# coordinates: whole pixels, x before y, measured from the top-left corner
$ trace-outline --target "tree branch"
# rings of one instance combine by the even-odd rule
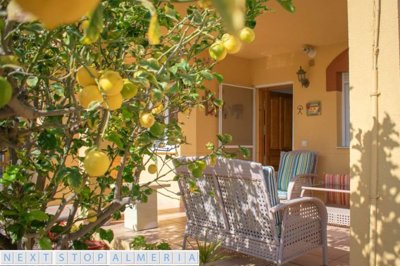
[[[79,108],[72,107],[63,109],[53,110],[49,111],[37,110],[34,108],[26,105],[22,103],[14,96],[8,104],[8,107],[12,109],[12,112],[8,111],[5,109],[7,111],[1,112],[0,113],[0,118],[5,119],[16,115],[27,118],[32,120],[40,117],[59,116],[66,114],[77,112],[81,111],[80,110]]]
[[[65,241],[72,241],[78,239],[82,237],[88,233],[96,227],[104,225],[111,217],[113,213],[122,207],[131,202],[131,198],[127,197],[120,200],[113,200],[111,204],[104,209],[102,213],[98,216],[96,221],[91,223],[89,223],[84,226],[79,230],[75,232],[68,235],[64,236]]]
[[[0,235],[0,249],[7,250],[15,250],[17,249],[17,245],[12,243],[11,239],[10,239],[7,237],[1,234]]]
[[[55,224],[65,208],[69,201],[70,201],[76,196],[75,194],[71,194],[67,199],[63,199],[63,200],[52,219],[50,220],[45,229],[46,232],[50,231],[51,227]]]

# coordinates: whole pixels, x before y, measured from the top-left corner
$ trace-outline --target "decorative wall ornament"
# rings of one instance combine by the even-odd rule
[[[306,105],[307,116],[312,116],[321,115],[321,102],[319,101],[311,101],[313,102],[308,102]]]
[[[303,105],[298,105],[297,108],[298,113],[296,114],[300,115],[303,115],[303,109],[304,109]]]

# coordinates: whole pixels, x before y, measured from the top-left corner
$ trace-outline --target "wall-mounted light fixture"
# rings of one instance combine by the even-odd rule
[[[306,88],[308,87],[310,83],[308,79],[306,77],[306,72],[302,69],[301,65],[300,68],[297,72],[298,79],[302,86],[302,87]]]

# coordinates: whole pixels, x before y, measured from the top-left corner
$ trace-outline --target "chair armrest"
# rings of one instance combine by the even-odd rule
[[[327,215],[327,211],[325,206],[323,202],[317,198],[311,197],[301,197],[303,198],[298,198],[282,202],[275,206],[270,209],[270,211],[274,213],[277,212],[284,210],[290,207],[300,205],[303,203],[314,203],[318,208],[321,212],[321,214],[325,214],[325,218]]]
[[[317,247],[326,245],[327,237],[327,211],[325,206],[322,201],[316,198],[309,197],[306,197],[289,200],[276,206],[271,209],[272,212],[280,212],[282,216],[280,240],[280,243],[283,260],[296,256],[300,253],[311,250]]]
[[[288,199],[290,200],[295,198],[299,198],[301,196],[301,192],[302,186],[306,185],[310,185],[313,183],[314,177],[315,179],[318,175],[309,173],[311,174],[302,174],[294,176],[289,183],[288,188]]]

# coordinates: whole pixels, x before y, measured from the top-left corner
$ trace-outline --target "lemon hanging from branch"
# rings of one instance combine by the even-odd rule
[[[89,151],[86,156],[84,160],[84,169],[85,171],[89,176],[96,177],[104,175],[107,171],[110,165],[110,161],[106,153],[96,149],[92,149],[94,150]]]
[[[101,0],[50,0],[15,0],[20,6],[23,10],[30,13],[40,20],[48,29],[52,29],[60,25],[72,23],[77,21],[83,16],[91,12],[96,8],[100,1]]]

